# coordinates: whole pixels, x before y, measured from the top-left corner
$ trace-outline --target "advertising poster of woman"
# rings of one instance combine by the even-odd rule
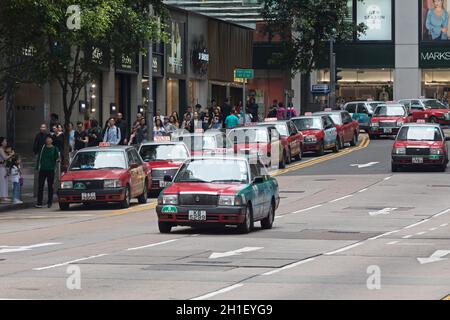
[[[447,5],[449,0],[422,0],[422,41],[445,41],[449,40],[449,14]]]

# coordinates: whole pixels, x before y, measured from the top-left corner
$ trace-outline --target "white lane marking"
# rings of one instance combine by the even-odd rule
[[[422,235],[428,233],[424,231],[422,232],[420,232],[415,235]]]
[[[9,253],[26,251],[33,250],[31,249],[48,246],[57,245],[62,244],[60,243],[41,243],[39,244],[32,245],[26,246],[0,246],[1,250],[0,249],[0,253]]]
[[[358,246],[363,244],[365,242],[359,242],[361,243],[356,243],[340,249],[330,252],[325,253],[325,255],[332,255],[334,254],[343,252]]]
[[[290,269],[303,264],[310,262],[315,260],[315,258],[311,258],[290,264],[280,268],[262,274],[263,276],[267,276],[275,274],[284,270]]]
[[[63,266],[77,262],[83,261],[100,257],[109,255],[107,254],[98,254],[100,255],[89,256],[91,257],[86,257],[61,263],[49,266],[37,268],[33,268],[33,270],[38,271],[54,268],[58,267]]]
[[[275,219],[279,219],[284,218],[284,215],[279,215],[281,216],[276,216]]]
[[[195,234],[191,235],[191,237],[198,237],[200,235],[198,234]]]
[[[304,209],[303,209],[293,212],[293,214],[295,214],[308,211],[321,207],[323,206],[321,205],[317,205],[312,207],[311,207]]]
[[[408,235],[401,237],[404,239],[408,239],[412,237],[414,235]]]
[[[446,260],[448,259],[443,257],[448,256],[446,255],[450,254],[450,250],[436,250],[431,256],[427,258],[417,258],[420,264],[426,264],[441,261]]]
[[[127,251],[131,251],[143,249],[153,247],[170,243],[180,240],[178,239],[171,239],[173,240],[162,241],[164,242],[155,243],[138,247],[130,248],[127,249]]]
[[[448,223],[447,223],[440,225],[440,227],[444,227],[448,226]]]
[[[450,212],[450,209],[448,209],[444,211],[435,215],[434,216],[434,217],[438,217],[443,215],[449,212]]]
[[[203,300],[208,299],[220,294],[228,292],[241,287],[244,285],[242,284],[236,284],[231,286],[215,291],[210,293],[196,298],[190,299],[193,300]]]
[[[369,216],[387,215],[398,209],[399,208],[384,208],[384,209],[376,211],[369,212]]]
[[[438,229],[437,227],[432,227],[434,228],[430,228],[429,231],[434,231]]]
[[[424,223],[430,220],[431,219],[427,219],[423,220],[419,222],[408,226],[403,229],[409,229]]]
[[[387,177],[382,180],[387,181],[391,179],[393,177]]]
[[[386,244],[390,245],[393,245],[398,243],[400,241],[393,241]]]
[[[395,230],[393,231],[387,232],[383,234],[367,239],[370,240],[375,240],[388,235],[396,233],[402,230]]]
[[[215,259],[233,256],[238,255],[242,255],[240,254],[244,253],[261,250],[265,248],[263,247],[245,247],[243,248],[222,253],[214,252],[209,256],[209,259]]]
[[[353,195],[348,195],[343,197],[330,201],[328,202],[331,203],[332,203],[340,201],[348,198],[353,197]]]
[[[368,188],[365,188],[359,191],[358,192],[358,193],[362,193],[368,190]]]
[[[379,163],[380,162],[369,162],[371,163],[363,164],[352,164],[349,166],[353,167],[357,167],[358,169],[367,168],[375,165]]]

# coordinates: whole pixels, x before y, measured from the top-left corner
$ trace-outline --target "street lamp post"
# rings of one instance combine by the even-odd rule
[[[147,110],[147,137],[148,141],[153,141],[153,119],[154,115],[153,108],[153,79],[152,75],[153,69],[153,42],[150,38],[148,46],[148,51],[147,55],[148,59],[148,89],[148,94],[147,99],[148,97]],[[153,15],[153,6],[149,4],[149,19],[151,19]]]
[[[334,108],[336,100],[336,55],[334,52],[334,37],[332,36],[330,40],[330,85],[329,104],[329,108]]]

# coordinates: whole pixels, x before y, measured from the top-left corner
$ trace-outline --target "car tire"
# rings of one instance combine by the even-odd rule
[[[395,164],[391,163],[391,171],[394,172],[398,172],[399,168],[399,166]]]
[[[165,222],[158,222],[158,226],[160,233],[166,234],[170,233],[173,226],[171,223]]]
[[[125,190],[125,198],[120,204],[120,205],[122,209],[126,209],[130,207],[131,199],[131,195],[130,188],[128,185]]]
[[[340,149],[339,147],[340,143],[339,140],[336,140],[335,145],[333,149],[334,154],[335,153],[338,153]]]
[[[289,147],[287,154],[286,160],[286,164],[291,164],[292,162],[292,153],[290,148]]]
[[[445,172],[447,168],[447,164],[445,164],[439,167],[439,171],[444,172]]]
[[[354,147],[357,145],[358,141],[358,134],[355,132],[353,136],[352,141],[350,143],[351,146]]]
[[[322,141],[320,144],[319,151],[317,151],[317,155],[319,156],[323,156],[324,154],[324,144]]]
[[[275,204],[273,200],[272,202],[269,211],[268,216],[262,220],[261,221],[261,225],[262,229],[267,229],[265,230],[272,229],[274,220],[275,218]]]
[[[377,138],[377,136],[372,134],[369,134],[369,138],[372,140],[376,140]]]
[[[138,203],[141,204],[146,204],[148,199],[148,183],[146,179],[145,183],[144,190],[143,194],[138,197]]]
[[[238,225],[238,232],[242,234],[246,234],[250,233],[253,229],[254,225],[253,216],[253,212],[252,208],[250,204],[248,204],[245,210],[245,217],[244,222]]]
[[[279,169],[285,169],[286,167],[286,153],[287,152],[283,151],[282,159],[280,163],[279,164]]]
[[[69,210],[70,206],[70,203],[63,203],[59,202],[59,207],[61,211],[65,211]]]
[[[301,148],[299,154],[294,157],[295,160],[297,161],[301,161],[302,159],[303,154],[303,150]]]

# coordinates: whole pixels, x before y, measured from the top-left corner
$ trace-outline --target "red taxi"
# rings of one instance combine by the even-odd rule
[[[343,150],[345,143],[350,143],[351,146],[356,146],[358,142],[359,130],[360,132],[359,126],[359,122],[353,119],[351,115],[347,111],[341,110],[343,111],[333,111],[329,111],[314,113],[314,115],[326,115],[330,117],[333,121],[336,126],[338,135],[339,143],[339,148]]]
[[[143,161],[134,147],[124,146],[116,146],[112,147],[92,147],[83,149],[77,152],[69,167],[68,171],[61,176],[60,183],[60,187],[57,193],[60,210],[69,210],[70,204],[77,203],[82,203],[86,204],[95,203],[109,203],[111,202],[120,203],[122,208],[128,208],[132,198],[137,198],[139,203],[146,203],[149,189],[149,182],[151,178],[150,172],[146,167]]]
[[[228,153],[232,154],[231,143],[227,140],[227,136],[224,132],[217,130],[209,130],[205,132],[188,133],[188,132],[178,135],[172,136],[172,141],[182,142],[186,145],[192,156],[194,156],[224,154]]]
[[[392,171],[396,172],[399,168],[407,166],[425,166],[438,168],[442,171],[445,171],[449,161],[448,156],[448,150],[446,142],[448,139],[441,128],[438,124],[431,124],[411,123],[403,125],[396,138],[392,151]]]
[[[428,122],[434,123],[438,123],[444,125],[450,125],[450,112],[449,108],[438,100],[434,99],[408,99],[404,100],[399,100],[399,102],[407,107],[412,114],[413,121],[415,122],[420,119],[424,119]]]
[[[286,165],[287,152],[282,143],[280,135],[275,125],[267,125],[263,126],[255,125],[250,126],[241,127],[230,130],[228,134],[229,141],[233,144],[234,152],[236,154],[258,156],[263,163],[267,166],[278,165],[278,169],[284,169]]]
[[[281,142],[284,148],[286,156],[286,163],[289,164],[291,163],[293,158],[296,160],[300,160],[302,159],[304,139],[303,134],[299,131],[291,120],[272,121],[267,118],[265,123],[260,123],[259,126],[275,126],[279,133],[281,138]]]
[[[301,131],[304,137],[304,152],[312,151],[315,152],[320,156],[324,155],[324,150],[331,149],[335,152],[339,152],[339,145],[336,126],[328,115],[304,115],[306,116],[296,117],[291,119],[299,131]]]
[[[369,129],[369,136],[372,140],[383,135],[396,135],[401,127],[406,123],[412,122],[412,118],[409,114],[407,108],[401,104],[384,104],[378,106],[375,110],[372,117]]]
[[[186,159],[190,157],[190,153],[185,144],[181,142],[162,141],[158,142],[153,142],[141,144],[139,148],[139,154],[151,172],[151,192],[159,192],[169,184],[163,180],[165,176],[169,176],[174,177],[179,168]]]

